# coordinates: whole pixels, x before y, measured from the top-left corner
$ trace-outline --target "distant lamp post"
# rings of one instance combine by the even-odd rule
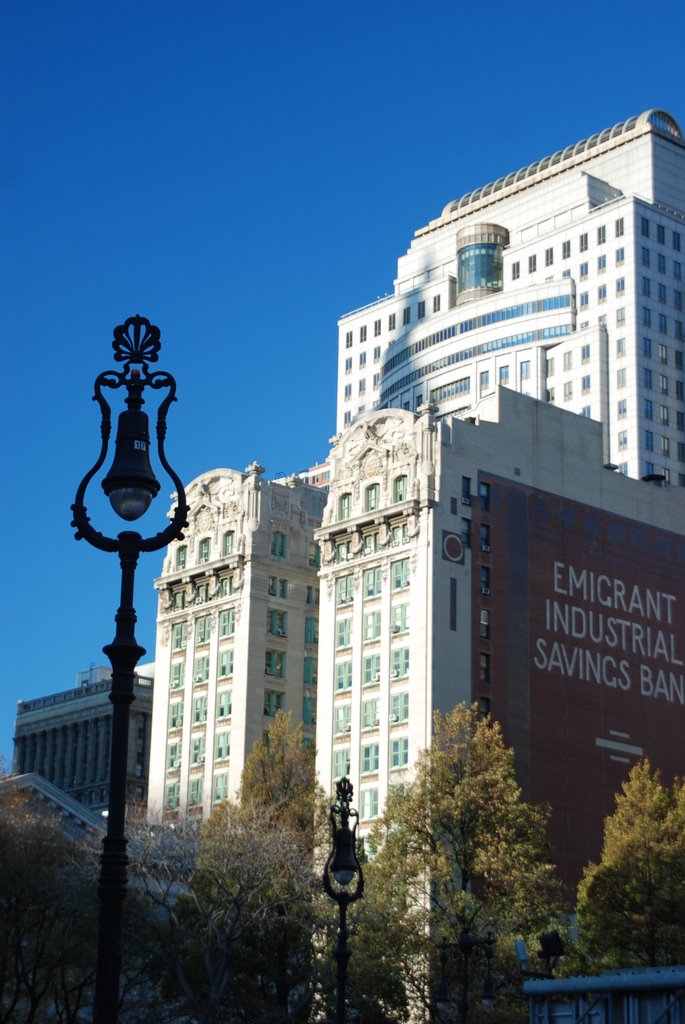
[[[447,943],[443,938],[440,944],[440,979],[437,996],[434,1003],[439,1021],[447,1023],[457,1020],[457,1005],[448,998],[445,976],[448,950],[452,950],[460,953],[462,970],[462,987],[459,1019],[462,1024],[467,1024],[469,1009],[470,967],[470,958],[474,949],[483,948],[487,961],[486,972],[481,997],[481,1003],[484,1008],[493,1008],[495,1001],[495,994],[491,966],[494,948],[494,937],[490,931],[482,938],[476,938],[471,935],[468,929],[464,927],[457,943]]]
[[[364,886],[363,872],[356,853],[356,833],[358,825],[358,812],[350,807],[353,795],[353,787],[349,779],[343,778],[336,783],[336,802],[329,808],[332,833],[332,849],[325,866],[323,876],[323,886],[326,893],[338,904],[339,912],[338,942],[333,952],[337,965],[337,995],[336,1024],[345,1024],[345,1011],[347,972],[350,951],[347,941],[348,937],[346,917],[348,905],[362,897]],[[350,828],[350,818],[355,820]]]
[[[164,449],[167,411],[175,398],[175,378],[163,371],[151,372],[147,364],[157,362],[161,332],[146,319],[136,315],[114,329],[114,360],[123,364],[121,370],[106,370],[95,379],[93,400],[99,404],[101,415],[101,449],[98,459],[80,483],[72,509],[76,540],[84,539],[98,550],[118,553],[122,572],[119,608],[115,616],[116,630],[113,642],[102,648],[112,665],[112,683],[109,698],[113,705],[107,824],[107,834],[103,841],[99,890],[100,904],[94,1013],[95,1024],[115,1024],[119,1016],[119,989],[121,968],[123,903],[127,886],[127,864],[125,826],[129,712],[134,696],[134,669],[145,652],[135,639],[136,614],[133,604],[135,571],[140,553],[155,551],[182,537],[188,511],[182,482],[167,461]],[[119,415],[114,460],[101,484],[115,512],[127,522],[135,521],[146,512],[160,488],[151,465],[149,455],[150,438],[147,414],[142,411],[144,388],[167,391],[158,408],[156,430],[158,459],[177,490],[177,504],[167,528],[148,538],[127,529],[112,539],[93,529],[84,501],[88,485],[106,462],[111,431],[111,410],[102,389],[126,389],[126,409]]]

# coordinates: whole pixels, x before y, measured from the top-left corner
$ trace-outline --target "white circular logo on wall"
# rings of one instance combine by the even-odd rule
[[[464,550],[462,542],[459,536],[455,533],[443,531],[442,546],[443,559],[457,563],[463,562],[464,556]]]

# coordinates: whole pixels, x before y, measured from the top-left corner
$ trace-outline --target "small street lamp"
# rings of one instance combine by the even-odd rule
[[[445,977],[448,950],[452,950],[461,954],[462,970],[462,986],[460,1016],[461,1024],[467,1024],[469,1008],[469,989],[470,979],[469,968],[470,956],[474,949],[482,947],[486,956],[487,964],[481,999],[481,1004],[486,1008],[493,1008],[495,1001],[495,994],[491,968],[494,948],[494,937],[490,931],[482,938],[476,938],[471,935],[467,927],[461,930],[458,942],[448,944],[443,938],[440,944],[440,981],[435,1005],[439,1020],[447,1022],[455,1020],[457,1015],[457,1006],[448,998]]]
[[[129,712],[134,696],[134,670],[145,651],[135,640],[136,613],[133,604],[135,571],[140,553],[160,550],[182,535],[188,512],[183,484],[166,459],[164,448],[167,411],[175,399],[176,383],[170,373],[150,371],[148,364],[158,361],[160,330],[143,317],[134,316],[114,329],[114,360],[123,364],[121,371],[105,370],[95,379],[93,400],[99,404],[101,415],[101,449],[97,460],[80,483],[72,509],[76,540],[83,539],[101,551],[118,553],[121,567],[120,603],[115,617],[116,629],[114,640],[102,649],[113,666],[110,699],[113,705],[107,822],[107,834],[103,841],[99,887],[100,903],[94,1011],[95,1024],[117,1024],[119,1013],[119,990],[122,956],[123,903],[127,886],[127,864],[125,826]],[[93,529],[84,501],[88,485],[105,463],[111,431],[111,410],[102,390],[126,388],[125,409],[119,416],[113,464],[101,484],[115,512],[128,523],[144,515],[160,488],[149,460],[149,427],[147,414],[142,411],[144,388],[168,391],[158,407],[156,430],[158,460],[175,485],[177,504],[167,528],[145,539],[136,531],[125,530],[112,539]]]
[[[339,912],[338,942],[333,952],[337,965],[337,987],[336,1024],[345,1024],[345,1005],[348,961],[350,956],[346,918],[348,905],[363,897],[364,882],[362,869],[356,853],[356,833],[358,825],[358,812],[349,806],[353,796],[353,787],[349,779],[343,778],[336,783],[336,802],[330,807],[330,816],[333,846],[323,871],[323,886],[326,893],[338,904]],[[354,826],[350,829],[350,818],[354,819]]]

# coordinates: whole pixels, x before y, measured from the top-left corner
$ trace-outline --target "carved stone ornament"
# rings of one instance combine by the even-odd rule
[[[382,471],[383,465],[381,458],[377,452],[369,452],[364,458],[362,465],[361,473],[364,478],[371,478],[380,475]]]
[[[160,629],[159,638],[159,642],[162,647],[167,647],[170,641],[171,627],[170,623],[166,622]]]
[[[273,513],[286,519],[289,517],[290,505],[288,496],[282,496],[272,493],[271,498],[271,509]]]
[[[194,517],[194,521],[195,529],[199,532],[206,532],[211,530],[214,524],[214,517],[211,511],[207,506],[203,506]]]

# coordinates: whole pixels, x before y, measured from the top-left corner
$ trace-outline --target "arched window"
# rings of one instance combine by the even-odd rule
[[[350,493],[346,493],[339,496],[338,503],[338,520],[348,519],[351,515],[351,507],[352,497]]]
[[[365,492],[365,512],[374,511],[378,509],[380,504],[380,484],[376,483],[368,486]]]
[[[400,475],[394,479],[393,486],[393,499],[394,503],[402,502],[407,500],[408,492],[408,479],[406,475]]]
[[[198,561],[201,563],[205,563],[210,560],[211,544],[210,538],[204,538],[199,542],[198,549]]]

